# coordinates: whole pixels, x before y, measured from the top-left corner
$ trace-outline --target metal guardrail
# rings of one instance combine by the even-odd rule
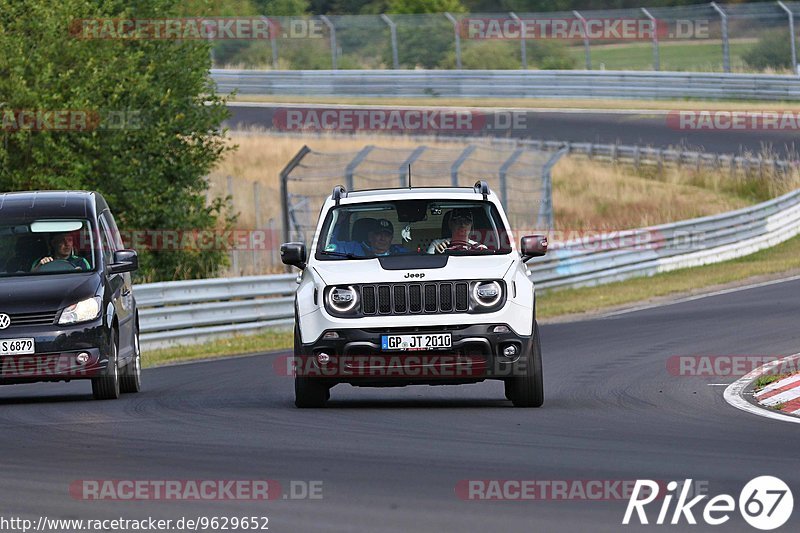
[[[255,333],[265,328],[285,326],[293,323],[293,306],[296,274],[275,275],[168,282],[138,285],[134,289],[139,310],[142,345],[147,348],[156,348],[174,344],[191,344],[239,333]]]
[[[800,100],[800,77],[776,75],[669,72],[539,70],[512,71],[504,70],[343,70],[267,71],[212,69],[211,76],[221,93],[229,93],[235,90],[240,94],[296,96],[357,97],[530,98],[584,98],[669,99],[732,99],[790,101]]]
[[[718,215],[564,242],[553,241],[551,255],[528,262],[532,278],[540,289],[596,285],[683,268],[720,262],[749,254],[775,245],[800,233],[800,189],[757,205]],[[135,293],[140,309],[141,340],[144,347],[155,348],[171,344],[189,344],[238,333],[254,333],[269,328],[289,326],[293,323],[293,295],[296,288],[296,274],[157,283],[135,286]]]

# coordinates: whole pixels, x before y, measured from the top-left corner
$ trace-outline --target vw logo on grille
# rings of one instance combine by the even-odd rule
[[[0,330],[8,328],[10,326],[11,322],[9,315],[1,313],[0,314]]]

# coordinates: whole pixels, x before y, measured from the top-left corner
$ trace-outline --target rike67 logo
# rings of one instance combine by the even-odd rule
[[[654,525],[698,524],[694,513],[701,515],[703,521],[709,525],[722,525],[729,521],[737,507],[737,503],[733,496],[726,494],[717,495],[700,505],[709,495],[703,494],[690,498],[689,490],[692,485],[691,479],[681,484],[673,480],[666,485],[666,493],[660,494],[658,482],[650,480],[637,480],[627,506],[622,524],[627,525],[638,519],[639,524],[648,525],[652,519],[652,513],[649,517],[644,507],[657,500],[662,500]],[[791,516],[793,508],[793,497],[790,488],[781,479],[771,476],[759,476],[748,482],[744,487],[738,497],[738,510],[749,525],[760,530],[773,530],[785,524]],[[671,502],[677,498],[674,508]]]

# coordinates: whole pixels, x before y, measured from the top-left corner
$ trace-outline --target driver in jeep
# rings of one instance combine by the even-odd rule
[[[87,271],[91,269],[90,265],[86,259],[75,254],[74,249],[72,236],[67,233],[57,233],[52,236],[50,240],[50,245],[52,252],[52,256],[46,256],[34,262],[32,267],[32,271],[36,271],[44,265],[54,261],[63,261],[70,264],[76,270],[83,270]]]
[[[427,254],[443,253],[448,250],[453,251],[474,251],[487,250],[486,246],[469,238],[473,224],[473,218],[472,211],[468,209],[453,209],[449,214],[449,219],[447,223],[450,231],[451,236],[433,240],[427,250]]]

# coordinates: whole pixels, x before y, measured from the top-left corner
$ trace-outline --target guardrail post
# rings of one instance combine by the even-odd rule
[[[257,181],[253,183],[254,211],[255,228],[250,233],[250,238],[249,240],[252,253],[253,265],[255,272],[260,272],[260,261],[256,249],[256,231],[263,231],[261,221],[260,198],[260,182]]]
[[[338,67],[338,54],[336,38],[336,29],[334,24],[328,17],[324,15],[320,15],[320,18],[323,22],[328,28],[330,33],[331,59],[332,63],[332,69],[337,71]]]
[[[653,46],[653,70],[658,71],[660,70],[660,55],[659,51],[658,30],[658,23],[656,19],[645,7],[640,8],[647,18],[652,22],[653,28],[653,36],[652,40]]]
[[[730,71],[730,56],[728,34],[728,17],[724,10],[714,2],[711,2],[711,6],[715,9],[720,16],[721,20],[721,27],[723,51],[723,68],[724,72],[729,73]]]
[[[425,145],[421,145],[414,150],[399,167],[399,187],[409,187],[410,189],[411,184],[407,182],[409,167],[411,165],[422,155],[427,148]],[[412,179],[413,177],[413,167],[412,170]]]
[[[503,204],[506,209],[508,208],[507,177],[508,170],[516,161],[525,150],[524,148],[517,148],[505,162],[501,166],[499,170],[499,177],[501,192],[501,199]]]
[[[385,14],[381,14],[380,16],[383,21],[387,24],[390,30],[390,40],[392,49],[392,53],[393,69],[399,69],[399,61],[398,48],[397,37],[396,24]]]
[[[282,231],[284,243],[290,241],[290,230],[288,198],[288,178],[293,169],[297,167],[305,156],[311,151],[305,144],[298,152],[280,172],[280,189],[282,208],[282,222],[283,226]]]
[[[461,46],[459,26],[458,22],[453,15],[448,12],[443,13],[453,25],[455,38],[456,67],[459,70],[463,69],[462,68]]]
[[[526,46],[527,42],[525,36],[525,28],[523,23],[519,17],[513,12],[510,12],[509,15],[520,24],[520,37],[521,45],[520,43],[521,61],[521,69],[527,70],[528,66],[527,61],[527,51]]]
[[[798,73],[797,59],[796,42],[796,38],[794,24],[794,16],[792,10],[786,6],[783,2],[779,0],[777,4],[788,14],[790,36],[791,54],[792,68],[793,72]]]
[[[583,37],[585,52],[585,62],[587,71],[592,69],[591,62],[590,44],[588,30],[588,26],[586,20],[577,10],[573,10],[573,15],[581,21],[583,29]]]
[[[456,160],[451,166],[450,172],[451,178],[451,185],[454,187],[458,187],[458,172],[460,168],[470,155],[478,148],[474,145],[468,145],[462,152]]]
[[[229,175],[227,178],[227,192],[229,199],[229,207],[232,211],[235,209],[233,203],[233,177]],[[239,270],[239,263],[238,250],[235,248],[231,250],[232,262],[232,267],[237,276],[241,275],[241,272]]]
[[[568,151],[565,145],[557,151],[545,164],[542,168],[542,192],[541,205],[538,216],[537,223],[537,229],[541,229],[554,230],[554,216],[552,200],[552,168]]]
[[[268,25],[269,37],[270,45],[271,49],[272,61],[273,68],[277,70],[279,67],[278,47],[277,42],[277,36],[279,32],[279,25],[275,24],[271,18],[267,17],[262,17],[262,20],[266,21]]]
[[[355,189],[354,182],[354,172],[357,167],[375,147],[372,145],[368,145],[363,148],[348,164],[345,170],[345,186],[348,191],[351,191]]]

